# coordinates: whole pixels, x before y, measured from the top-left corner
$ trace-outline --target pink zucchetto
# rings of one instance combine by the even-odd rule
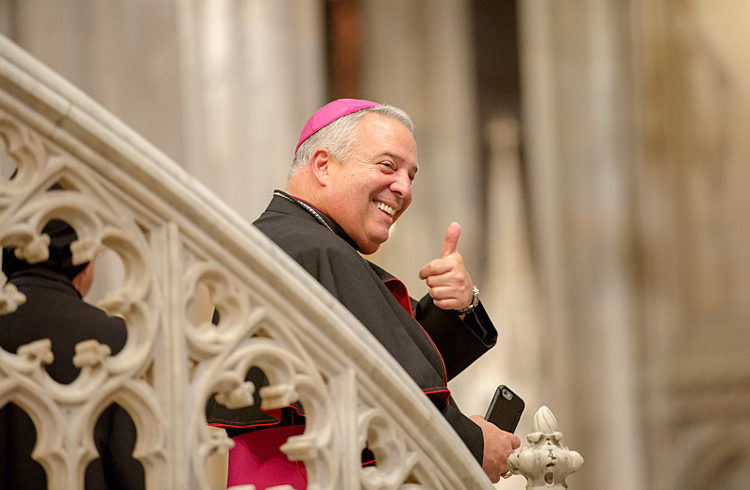
[[[303,142],[315,133],[324,127],[340,118],[363,109],[380,106],[381,104],[366,100],[358,99],[337,99],[327,104],[314,113],[306,123],[300,135],[299,140],[295,149],[295,153]]]

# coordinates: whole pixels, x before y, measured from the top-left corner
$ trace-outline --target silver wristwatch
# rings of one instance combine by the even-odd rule
[[[479,289],[475,284],[473,287],[473,295],[472,302],[468,306],[456,311],[459,313],[457,314],[464,315],[473,312],[479,303]]]

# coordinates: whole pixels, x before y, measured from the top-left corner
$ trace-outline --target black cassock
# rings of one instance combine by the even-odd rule
[[[61,273],[38,266],[12,274],[9,281],[25,294],[28,300],[13,313],[0,316],[0,344],[5,350],[15,353],[19,346],[44,338],[51,339],[54,362],[45,367],[52,378],[60,383],[69,384],[76,379],[80,371],[73,363],[76,343],[92,339],[109,346],[113,356],[125,346],[127,335],[125,323],[121,319],[107,316],[105,312],[84,302],[69,279]],[[85,478],[85,490],[136,490],[145,488],[145,478],[143,466],[131,456],[136,440],[136,429],[127,412],[117,404],[112,404],[102,412],[96,423],[93,436],[100,457],[87,466]],[[40,490],[48,488],[43,467],[30,457],[36,438],[34,426],[30,418],[16,404],[0,407],[0,490],[9,489]]]
[[[317,208],[280,191],[275,191],[272,202],[253,224],[284,250],[346,307],[381,342],[424,392],[465,442],[480,464],[483,456],[483,438],[479,427],[462,414],[450,396],[446,383],[493,346],[497,338],[497,333],[481,304],[462,321],[456,312],[438,309],[427,294],[419,302],[409,297],[403,284],[386,271],[363,258],[357,251],[354,243],[334,221]],[[211,401],[208,408],[209,422],[213,425],[246,429],[275,421],[256,409],[258,400],[256,391],[256,407],[230,411]],[[293,411],[284,415],[282,424],[299,418]],[[258,373],[252,371],[248,378],[263,385]]]

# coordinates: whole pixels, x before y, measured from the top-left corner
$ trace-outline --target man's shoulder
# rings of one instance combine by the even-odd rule
[[[341,238],[316,221],[303,216],[282,213],[274,211],[266,211],[252,224],[288,253],[313,250],[324,250],[341,253],[348,255],[358,255],[354,249]]]
[[[252,224],[268,236],[274,235],[294,236],[292,235],[307,236],[323,236],[330,232],[313,219],[307,216],[282,212],[280,211],[268,209],[261,214]]]
[[[349,244],[343,239],[316,221],[302,216],[266,211],[253,224],[307,271],[319,280],[333,273],[339,280],[350,275],[361,277],[369,267],[368,262]]]
[[[26,300],[15,312],[0,316],[0,344],[14,350],[21,345],[42,338],[50,338],[54,345],[74,345],[78,342],[90,339],[94,339],[110,347],[113,354],[122,349],[127,336],[127,328],[122,318],[110,316],[103,310],[84,301],[80,297],[52,289],[25,286],[22,291],[26,296]]]

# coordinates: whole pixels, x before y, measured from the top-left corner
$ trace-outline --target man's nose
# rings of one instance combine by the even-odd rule
[[[394,175],[394,179],[390,187],[392,191],[397,193],[401,195],[404,199],[410,199],[411,195],[411,180],[407,173],[398,172]]]

